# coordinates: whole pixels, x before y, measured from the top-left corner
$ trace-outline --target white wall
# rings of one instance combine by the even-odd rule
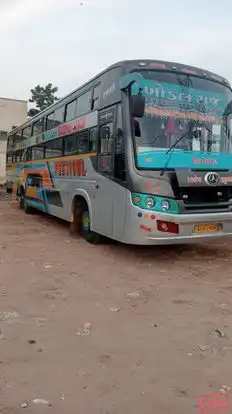
[[[0,139],[0,184],[3,184],[5,182],[6,170],[6,147],[7,141],[1,141]]]
[[[22,101],[3,98],[0,97],[0,131],[4,131],[7,132],[12,129],[12,126],[18,126],[26,122],[27,118],[27,103],[26,101]]]
[[[0,184],[3,184],[5,182],[6,172],[6,146],[7,142],[1,132],[7,132],[12,129],[12,126],[18,126],[26,122],[27,118],[27,102],[18,100],[9,99],[0,97]]]

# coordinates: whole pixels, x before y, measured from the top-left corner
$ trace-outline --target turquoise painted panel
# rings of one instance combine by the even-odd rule
[[[212,153],[205,153],[194,151],[190,151],[176,150],[168,152],[161,150],[153,150],[155,151],[142,152],[137,154],[137,164],[139,168],[157,169],[161,169],[165,167],[168,161],[168,169],[174,169],[178,168],[183,169],[203,169],[207,170],[232,169],[232,154]]]
[[[181,109],[185,111],[201,113],[210,113],[218,116],[222,116],[228,103],[228,98],[227,94],[221,94],[213,91],[197,89],[171,83],[160,82],[144,79],[142,82],[143,90],[143,94],[146,98],[148,106],[150,102],[152,106],[156,107]],[[132,88],[132,93],[137,94],[141,85],[135,84]]]
[[[35,170],[47,168],[47,164],[44,162],[40,162],[42,163],[38,163],[26,164],[22,167],[25,169],[31,169]]]
[[[177,203],[174,199],[151,195],[138,193],[132,193],[131,195],[132,199],[132,203],[136,206],[142,208],[140,209],[145,209],[150,211],[167,213],[174,214],[178,214],[179,212],[179,207]],[[154,199],[155,201],[155,205],[151,208],[147,207],[146,203],[145,202],[148,197]],[[171,207],[167,210],[162,209],[162,207],[161,203],[165,200],[169,201],[170,206]],[[140,197],[140,201],[139,203],[135,201],[136,197]]]
[[[25,198],[24,203],[29,206],[42,211],[45,212],[46,212],[46,210],[44,204],[42,204],[39,202],[37,202],[33,200],[29,200]]]

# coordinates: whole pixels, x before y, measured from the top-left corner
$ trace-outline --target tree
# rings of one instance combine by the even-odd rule
[[[35,108],[31,108],[28,112],[28,116],[29,118],[33,117],[39,113],[40,111],[40,110]]]
[[[59,99],[54,94],[58,91],[58,87],[52,87],[54,86],[50,83],[45,86],[44,87],[39,85],[38,85],[33,89],[30,90],[31,94],[31,99],[30,97],[29,102],[32,102],[36,104],[37,105],[35,105],[37,109],[33,109],[29,111],[35,114],[33,111],[41,111],[45,109]],[[29,116],[33,116],[34,115],[29,115],[29,112],[28,114]]]

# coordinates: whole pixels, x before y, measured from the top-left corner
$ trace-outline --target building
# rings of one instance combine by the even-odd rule
[[[0,184],[4,183],[5,179],[6,161],[6,133],[14,127],[23,124],[27,119],[27,101],[18,100],[5,98],[0,97]]]
[[[3,98],[0,97],[0,131],[8,132],[8,131],[12,129],[13,126],[18,126],[25,122],[27,119],[27,101]]]
[[[6,138],[6,134],[0,132],[0,185],[1,185],[5,183],[6,167],[6,146],[7,142]]]

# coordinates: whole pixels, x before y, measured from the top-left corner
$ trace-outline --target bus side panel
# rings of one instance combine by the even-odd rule
[[[36,201],[40,201],[43,197],[45,206],[45,211],[49,214],[53,215],[65,220],[70,221],[71,219],[72,202],[79,189],[85,190],[91,199],[93,198],[93,189],[95,189],[96,183],[95,172],[89,155],[87,154],[78,155],[43,161],[38,161],[19,165],[14,168],[14,194],[16,195],[18,187],[21,186],[26,187],[27,180],[28,176],[41,176],[41,184],[33,190],[30,185],[30,192],[25,194],[27,198],[32,200],[34,206],[36,207]],[[33,192],[33,197],[31,196]]]
[[[46,190],[46,194],[50,208],[50,213],[67,221],[71,221],[73,198],[80,193],[87,195],[89,199],[93,199],[93,194],[96,184],[95,172],[91,161],[91,157],[87,154],[82,154],[74,156],[61,158],[58,160],[50,161],[49,166],[50,174],[52,178],[52,188]]]
[[[12,197],[16,198],[17,192],[20,182],[20,176],[22,173],[24,166],[19,164],[12,164],[8,166],[7,167],[7,187],[12,189]]]

